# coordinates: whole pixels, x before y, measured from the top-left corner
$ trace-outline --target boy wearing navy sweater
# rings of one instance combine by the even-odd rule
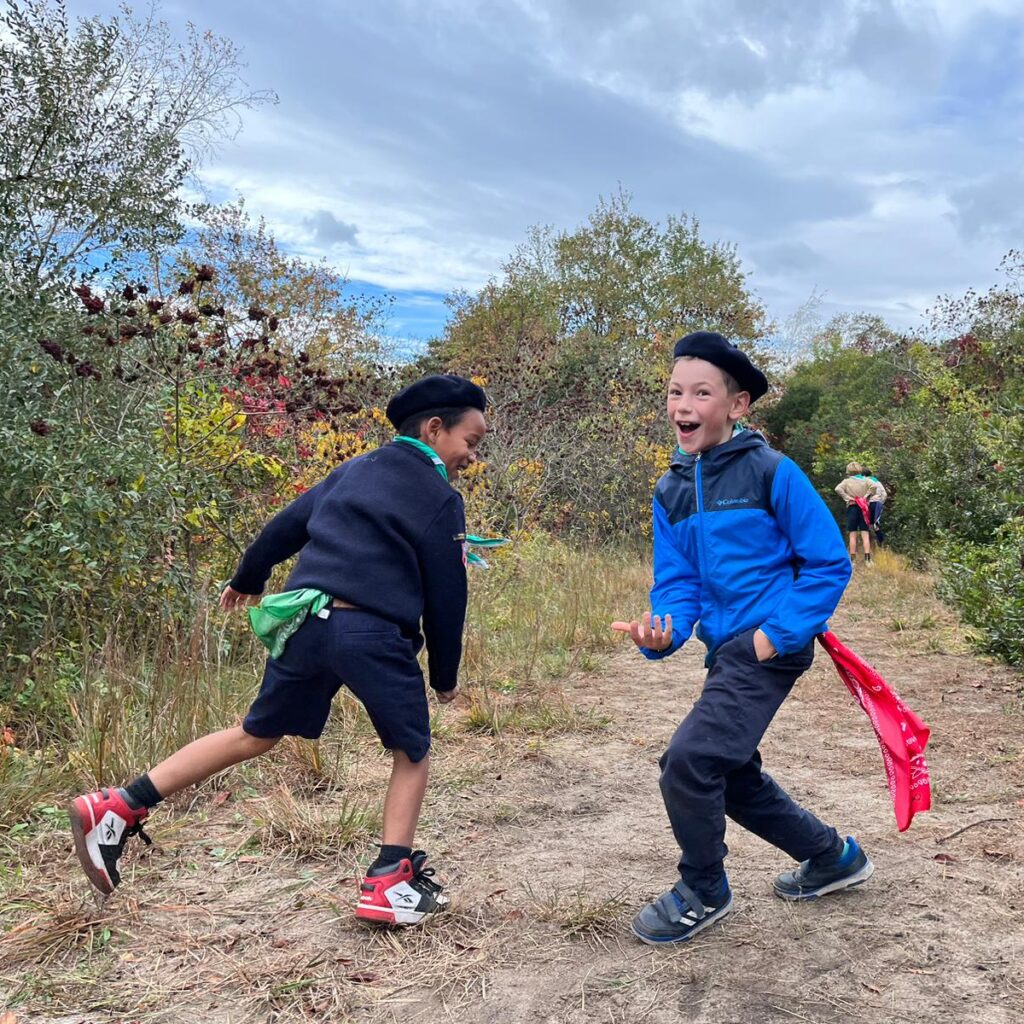
[[[78,857],[91,882],[107,894],[120,882],[117,865],[127,837],[142,833],[142,821],[160,800],[229,767],[267,752],[287,734],[316,740],[322,733],[334,694],[345,684],[363,704],[384,746],[393,752],[393,767],[383,811],[383,846],[361,884],[356,916],[389,924],[415,924],[447,903],[422,850],[412,850],[426,784],[430,746],[429,711],[417,653],[426,639],[430,684],[443,704],[455,698],[467,598],[464,505],[449,482],[473,462],[486,431],[484,391],[470,381],[451,375],[432,375],[411,385],[392,398],[386,413],[399,432],[395,442],[344,463],[270,521],[246,552],[219,602],[226,611],[255,602],[276,564],[300,554],[283,595],[274,595],[264,605],[284,596],[290,603],[284,648],[268,659],[262,686],[242,724],[195,740],[122,789],[105,789],[75,798],[69,813]]]
[[[644,943],[657,944],[686,941],[729,912],[733,897],[724,871],[726,815],[802,863],[775,879],[775,894],[790,900],[810,899],[866,881],[874,868],[858,846],[794,802],[762,768],[757,745],[797,678],[812,665],[814,640],[836,608],[852,571],[832,515],[796,463],[769,448],[759,433],[734,429],[752,402],[767,392],[767,380],[744,353],[717,333],[697,332],[677,341],[666,407],[679,447],[668,471],[657,484],[653,504],[654,574],[650,611],[638,621],[613,623],[613,628],[628,634],[648,659],[664,658],[682,647],[693,629],[706,646],[708,674],[700,697],[675,733],[660,762],[662,795],[681,854],[678,882],[634,918],[633,931]]]

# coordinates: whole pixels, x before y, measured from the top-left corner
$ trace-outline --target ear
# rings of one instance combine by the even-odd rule
[[[435,439],[443,428],[443,422],[440,416],[433,416],[421,424],[420,431],[420,440],[425,442],[431,439]]]
[[[734,397],[732,406],[729,413],[729,419],[733,421],[737,421],[743,418],[746,414],[750,405],[750,394],[746,391],[740,391]]]

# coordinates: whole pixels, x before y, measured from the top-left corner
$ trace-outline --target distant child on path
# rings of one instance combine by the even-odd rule
[[[856,462],[850,462],[846,468],[847,476],[835,488],[836,493],[847,503],[847,526],[849,541],[849,556],[851,563],[855,561],[857,549],[857,537],[859,533],[863,550],[864,563],[870,565],[872,560],[870,535],[871,519],[870,502],[875,501],[883,501],[885,493],[880,484],[866,476],[862,466]],[[857,500],[864,501],[868,508],[867,518]]]
[[[796,680],[813,662],[814,636],[826,628],[851,574],[840,534],[829,511],[797,464],[770,448],[758,432],[733,430],[752,402],[767,392],[767,380],[741,350],[716,333],[696,332],[677,341],[666,407],[680,448],[656,487],[653,504],[654,574],[650,611],[639,621],[614,623],[651,659],[667,657],[682,646],[698,621],[697,634],[707,648],[708,672],[701,695],[675,733],[661,759],[661,789],[675,837],[682,850],[679,881],[635,916],[633,934],[650,945],[686,941],[729,912],[733,896],[724,870],[726,815],[802,863],[776,878],[773,891],[786,900],[805,900],[864,882],[874,869],[858,845],[795,803],[762,768],[757,745]]]
[[[864,466],[863,475],[877,485],[877,492],[874,498],[868,502],[872,528],[878,545],[884,544],[885,536],[881,521],[884,510],[884,505],[888,496],[885,488],[871,470]]]
[[[383,810],[383,844],[360,887],[356,916],[391,924],[415,924],[447,903],[425,862],[426,852],[412,850],[427,779],[430,741],[429,710],[417,653],[426,638],[430,684],[443,704],[455,698],[467,597],[464,505],[449,481],[474,462],[486,431],[484,391],[461,376],[437,375],[423,378],[395,395],[386,413],[399,432],[395,442],[344,463],[270,521],[245,553],[219,604],[228,611],[254,602],[276,564],[300,553],[284,594],[271,596],[260,610],[288,605],[290,635],[279,655],[268,659],[261,689],[242,724],[195,740],[123,788],[105,789],[75,798],[69,813],[78,857],[92,884],[107,894],[121,881],[117,867],[127,837],[142,833],[141,824],[156,803],[235,764],[268,752],[285,735],[319,738],[337,690],[345,684],[363,704],[382,744],[392,752],[393,766]]]

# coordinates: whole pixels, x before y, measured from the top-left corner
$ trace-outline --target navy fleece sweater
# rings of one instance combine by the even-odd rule
[[[244,554],[230,586],[245,594],[261,594],[274,565],[299,552],[299,558],[285,589],[316,588],[396,623],[403,634],[420,647],[420,621],[427,642],[430,685],[441,692],[456,687],[467,598],[466,568],[464,558],[465,521],[463,499],[438,473],[426,455],[406,445],[393,443],[343,463],[320,483],[299,497],[268,523]]]

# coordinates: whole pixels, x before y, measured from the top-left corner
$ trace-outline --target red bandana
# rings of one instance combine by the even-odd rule
[[[874,669],[841,643],[831,631],[817,635],[817,639],[829,654],[846,686],[870,719],[881,749],[899,831],[906,831],[915,813],[929,810],[931,803],[929,770],[924,754],[930,731],[923,721],[907,706]]]
[[[854,499],[862,513],[865,524],[865,529],[870,528],[872,524],[870,510],[867,502],[863,497],[858,497]]]

